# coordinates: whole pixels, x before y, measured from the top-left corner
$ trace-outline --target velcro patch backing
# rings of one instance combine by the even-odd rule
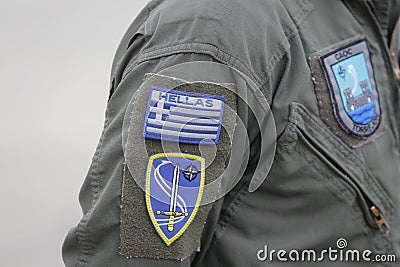
[[[212,205],[203,203],[212,203],[219,189],[219,177],[223,173],[226,161],[231,148],[231,142],[230,138],[233,134],[236,123],[236,114],[237,102],[235,93],[224,86],[212,83],[202,82],[189,83],[173,78],[151,74],[138,90],[133,103],[130,124],[125,151],[125,162],[123,182],[121,213],[121,236],[120,251],[121,255],[128,257],[154,258],[182,260],[200,248],[200,239],[207,217]],[[157,167],[160,162],[152,163],[150,157],[161,157],[161,153],[183,153],[195,159],[203,158],[206,167],[204,171],[204,188],[199,207],[184,232],[171,242],[164,240],[153,224],[151,217],[148,212],[144,190],[149,163]],[[167,141],[167,143],[175,144],[175,148],[165,151],[164,142],[153,138],[144,138],[145,121],[149,114],[145,113],[151,88],[160,88],[171,89],[189,94],[213,95],[225,100],[225,107],[223,113],[219,139],[217,145],[202,145],[171,142]],[[197,163],[193,163],[194,167],[185,166],[180,178],[195,179],[188,173],[198,168]],[[160,206],[158,210],[153,210],[157,216],[153,219],[161,219],[161,214],[166,207]],[[176,175],[173,170],[177,163],[164,170],[166,174],[170,173]],[[160,229],[170,239],[166,229]]]
[[[384,131],[384,124],[382,118],[380,102],[378,89],[376,84],[369,50],[367,40],[361,36],[355,37],[327,48],[311,55],[309,59],[312,72],[312,76],[319,107],[321,119],[328,125],[333,132],[352,148],[360,147],[381,135]]]

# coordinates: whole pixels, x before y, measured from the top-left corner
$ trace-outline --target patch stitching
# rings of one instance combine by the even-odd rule
[[[211,139],[214,144],[218,144],[220,136],[224,110],[224,107],[226,100],[223,96],[219,96],[181,91],[174,90],[153,86],[151,86],[150,89],[143,131],[143,136],[146,138],[191,144],[200,144],[203,139]],[[175,94],[179,96],[208,99],[212,99],[220,101],[220,108],[217,110],[203,107],[196,110],[199,111],[219,113],[218,119],[211,119],[211,114],[208,118],[204,120],[200,118],[197,123],[195,120],[189,120],[182,125],[182,121],[178,121],[171,119],[172,115],[173,109],[177,110],[180,106],[179,100],[174,108],[169,110],[164,121],[161,116],[155,123],[163,122],[162,125],[155,125],[162,128],[161,129],[157,128],[161,133],[157,133],[148,131],[149,123],[150,117],[151,108],[159,109],[156,104],[152,105],[152,95],[154,91],[164,92],[168,94]],[[200,134],[202,127],[204,132],[215,132],[215,134]],[[166,112],[167,109],[165,109],[161,106],[161,112]],[[203,137],[191,137],[191,135],[196,135],[196,134]],[[218,125],[216,131],[210,129],[215,128],[216,123]],[[207,120],[212,120],[212,123],[205,121]],[[183,130],[191,131],[193,132],[183,132]],[[173,136],[174,134],[178,134],[178,136]],[[156,103],[160,103],[159,99]],[[195,123],[192,125],[188,124],[190,123]],[[215,126],[213,128],[210,124]],[[187,113],[182,115],[188,115]],[[176,126],[181,128],[173,127]],[[157,111],[152,113],[157,113]],[[183,129],[188,128],[190,129]]]
[[[233,86],[227,87],[223,85],[210,82],[190,82],[174,77],[151,74],[146,74],[144,82],[138,90],[138,94],[126,112],[125,119],[130,118],[129,128],[124,128],[128,133],[125,154],[126,170],[124,174],[121,209],[120,234],[120,242],[119,253],[126,258],[138,258],[175,260],[184,261],[200,248],[202,234],[207,225],[205,224],[213,204],[206,204],[215,196],[217,188],[209,190],[205,187],[200,205],[196,215],[190,225],[181,237],[168,246],[164,242],[156,232],[147,211],[144,192],[147,167],[150,155],[166,152],[177,152],[201,156],[198,146],[187,144],[179,144],[180,151],[164,151],[159,140],[143,138],[143,128],[149,90],[151,85],[163,88],[173,88],[177,90],[222,96],[226,98],[225,106],[231,107],[234,112],[230,109],[224,111],[223,125],[215,159],[210,162],[205,171],[205,185],[216,181],[223,171],[220,167],[225,162],[229,152],[230,144],[229,136],[233,134],[236,116],[237,99],[235,95]],[[204,146],[205,151],[215,151],[211,146]],[[161,226],[167,236],[171,237],[165,226]],[[166,174],[165,178],[169,178],[170,171],[164,170]],[[141,148],[146,148],[147,153],[140,153]],[[194,205],[195,196],[190,205],[190,211]],[[196,167],[200,170],[199,163],[195,163]],[[199,174],[196,183],[198,189]],[[178,232],[183,223],[174,232]],[[157,219],[162,217],[154,214]],[[155,203],[154,208],[159,207]]]
[[[328,83],[330,94],[335,116],[343,130],[352,135],[359,138],[366,138],[371,136],[376,132],[380,125],[381,121],[381,111],[379,95],[374,75],[374,71],[372,63],[370,51],[369,51],[366,38],[360,39],[339,47],[320,57],[321,64]],[[344,106],[344,100],[342,94],[342,89],[335,73],[333,73],[333,67],[346,61],[351,60],[360,55],[363,55],[364,62],[367,73],[367,79],[368,93],[370,90],[373,98],[375,111],[373,117],[368,123],[364,124],[372,128],[369,128],[367,133],[357,133],[354,129],[355,126],[362,127],[363,124],[356,122]],[[332,59],[332,57],[336,57],[337,53],[351,48],[355,49],[357,53],[345,57]],[[353,122],[353,131],[350,127]],[[371,91],[369,88],[371,85]]]
[[[328,126],[331,131],[351,148],[359,148],[376,139],[383,135],[385,131],[384,120],[384,114],[381,114],[381,122],[375,133],[368,138],[361,138],[351,134],[344,130],[336,116],[335,112],[336,112],[334,105],[332,103],[332,96],[329,82],[324,71],[323,63],[320,59],[325,55],[337,50],[340,47],[345,47],[349,45],[360,41],[361,40],[365,40],[365,36],[359,35],[355,35],[355,36],[330,46],[314,53],[309,56],[309,63],[311,71],[311,78],[314,85],[314,88],[319,110],[319,115],[322,121]]]
[[[204,158],[195,155],[180,153],[159,153],[151,156],[148,163],[146,175],[145,196],[146,207],[152,223],[156,230],[159,235],[166,244],[168,246],[180,237],[188,228],[195,217],[200,206],[200,203],[202,198],[205,180],[205,162]],[[191,159],[196,160],[200,162],[201,169],[200,176],[200,183],[199,190],[196,202],[192,212],[189,218],[185,224],[172,238],[168,238],[163,232],[158,224],[157,220],[154,215],[154,211],[151,202],[150,197],[150,181],[154,159],[165,158],[170,157],[177,157]]]

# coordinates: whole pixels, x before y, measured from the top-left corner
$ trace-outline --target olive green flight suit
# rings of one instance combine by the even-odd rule
[[[299,266],[400,266],[400,145],[400,98],[396,76],[400,46],[399,28],[395,27],[390,48],[387,42],[390,1],[354,0],[195,0],[157,0],[149,3],[132,24],[123,38],[115,56],[111,76],[111,92],[108,104],[104,129],[90,168],[80,193],[80,201],[84,215],[79,224],[70,231],[63,245],[63,258],[66,266]],[[264,183],[253,194],[247,190],[251,176],[248,172],[231,192],[215,203],[207,218],[202,234],[200,251],[193,251],[191,255],[182,261],[121,256],[120,251],[120,212],[124,157],[122,146],[122,126],[125,113],[130,100],[147,73],[156,73],[176,64],[195,61],[214,61],[236,69],[248,76],[263,94],[269,103],[275,119],[277,135],[277,149],[273,165]],[[346,137],[352,135],[333,125],[326,111],[332,108],[318,95],[319,89],[327,84],[329,79],[315,74],[318,65],[313,60],[320,52],[358,37],[367,39],[381,108],[380,133],[366,138],[355,145]],[[360,262],[298,262],[260,261],[256,254],[267,245],[269,250],[312,249],[319,251],[334,246],[339,238],[345,238],[353,249],[373,251],[380,254],[395,254],[398,263]],[[258,133],[249,125],[252,149],[257,150]],[[380,228],[376,223],[385,222]]]

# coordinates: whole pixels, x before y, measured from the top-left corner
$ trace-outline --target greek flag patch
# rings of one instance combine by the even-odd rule
[[[173,90],[151,86],[149,96],[143,132],[145,138],[192,144],[208,143],[218,144],[220,135],[224,108],[225,98],[220,96],[202,94]]]

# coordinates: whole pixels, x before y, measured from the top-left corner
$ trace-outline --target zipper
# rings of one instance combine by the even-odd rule
[[[400,77],[400,72],[396,70],[395,65],[393,62],[393,57],[390,50],[390,47],[387,45],[386,38],[382,32],[379,23],[376,13],[377,9],[374,3],[370,0],[365,0],[366,8],[370,15],[372,19],[372,24],[371,28],[374,32],[377,37],[377,41],[379,45],[383,55],[385,64],[389,70],[392,70],[393,75],[388,75],[390,79],[390,86],[396,90],[395,94],[398,102],[400,98],[400,95],[398,89],[398,84]],[[400,126],[395,122],[393,122],[393,128],[399,130],[394,133],[396,140],[397,145],[399,144],[400,136],[398,132],[400,132]],[[399,112],[399,107],[395,105],[394,108],[394,112]]]
[[[380,230],[384,235],[388,235],[390,232],[390,226],[385,218],[378,208],[376,206],[372,206],[370,209],[370,210],[374,217],[374,219],[377,225]]]
[[[391,49],[388,46],[385,41],[385,37],[382,33],[378,20],[377,15],[377,8],[375,4],[372,0],[366,0],[365,2],[369,10],[370,16],[373,17],[374,23],[373,22],[375,33],[381,38],[378,38],[382,52],[382,54],[386,57],[385,61],[389,63],[389,68],[393,70],[394,74],[393,76],[399,81],[400,79],[400,70],[398,66],[397,62],[394,58],[396,55],[392,53]],[[376,225],[383,235],[387,236],[390,233],[391,229],[389,224],[381,211],[377,206],[370,202],[370,206],[369,210],[373,217]],[[395,85],[394,88],[398,88]],[[396,82],[392,84],[397,84]],[[392,81],[395,80],[392,78]]]
[[[324,151],[324,149],[319,145],[304,131],[299,127],[297,127],[298,131],[297,132],[301,137],[308,147],[317,155],[319,159],[336,173],[339,174],[346,184],[350,186],[354,191],[358,197],[360,201],[360,207],[362,210],[366,219],[368,225],[375,229],[379,229],[382,234],[386,236],[390,233],[390,226],[383,213],[379,207],[374,203],[362,187],[358,185],[358,183],[342,169],[338,166],[331,162],[335,162],[329,156],[329,151]]]

